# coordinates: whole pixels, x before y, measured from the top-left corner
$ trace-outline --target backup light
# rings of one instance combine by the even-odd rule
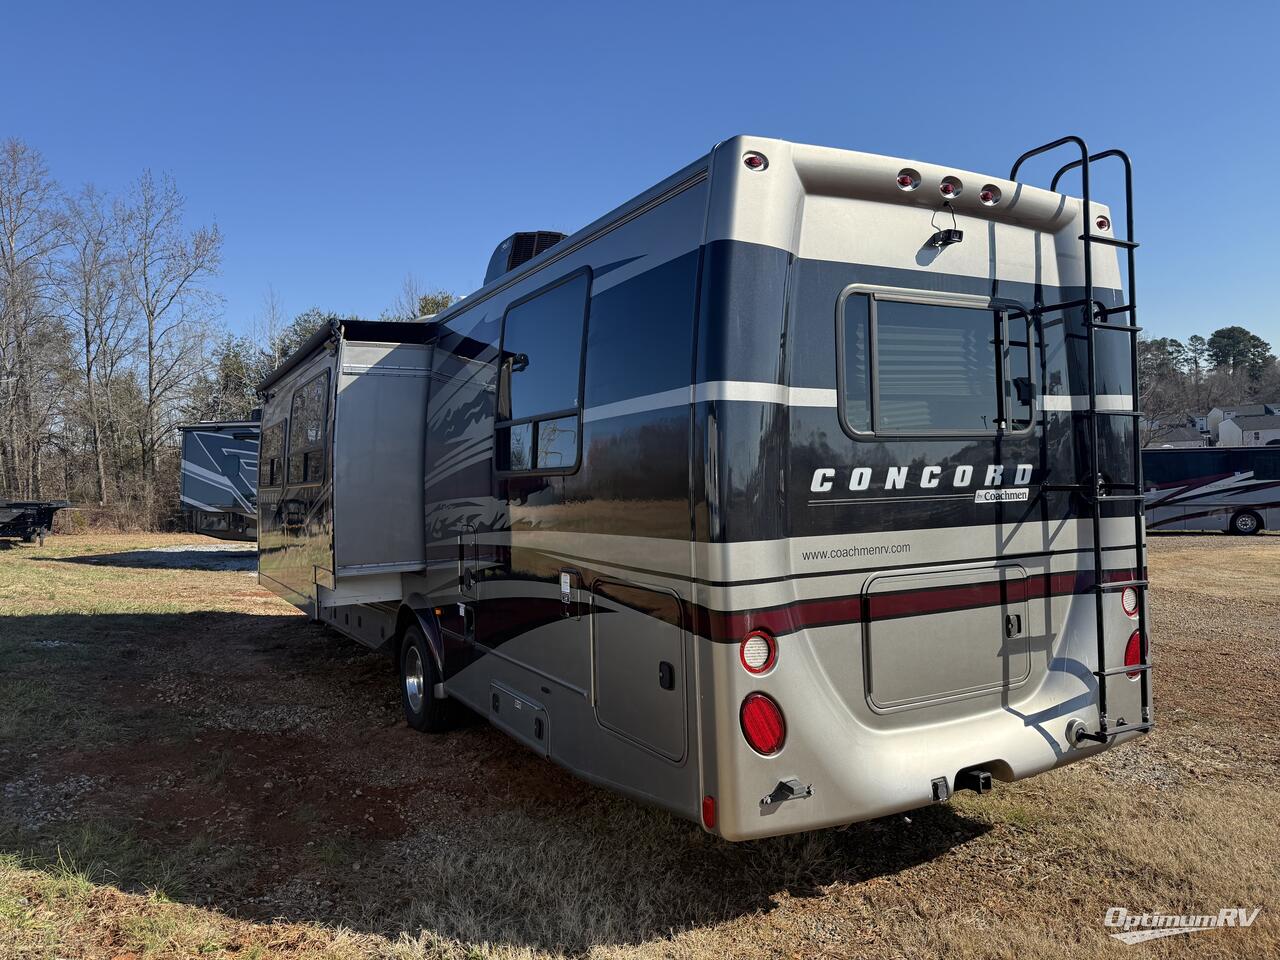
[[[773,699],[762,693],[750,693],[743,701],[740,711],[740,722],[744,737],[753,750],[765,756],[776,754],[784,745],[786,736],[785,722],[781,710]]]
[[[773,667],[777,657],[777,651],[776,642],[773,637],[761,631],[757,630],[747,635],[740,645],[740,661],[745,670],[753,675],[763,674]]]
[[[1131,587],[1126,587],[1121,594],[1121,603],[1125,613],[1132,618],[1138,617],[1138,595],[1136,590]]]

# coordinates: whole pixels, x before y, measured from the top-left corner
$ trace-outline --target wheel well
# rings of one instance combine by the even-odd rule
[[[420,610],[407,603],[402,603],[398,611],[395,632],[391,646],[398,669],[404,635],[409,626],[416,625],[420,627],[436,662],[436,666],[443,676],[442,650],[440,636],[433,612],[429,607]]]

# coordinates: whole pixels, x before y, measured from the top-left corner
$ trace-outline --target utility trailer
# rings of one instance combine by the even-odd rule
[[[0,537],[18,538],[28,543],[37,542],[42,546],[46,536],[51,530],[55,513],[71,505],[68,500],[50,501],[14,501],[0,498]]]
[[[520,234],[498,246],[483,287],[424,323],[334,322],[265,380],[259,519],[260,581],[320,621],[395,657],[406,720],[418,730],[447,730],[462,705],[577,775],[685,816],[732,841],[818,828],[904,811],[1065,765],[1151,728],[1141,467],[1135,431],[1136,305],[1124,292],[1117,249],[1134,269],[1129,158],[1068,137],[1022,155],[1006,179],[920,162],[753,137],[736,137],[573,235]],[[1089,192],[1092,167],[1118,160],[1125,175],[1123,231]],[[1074,153],[1045,190],[1018,180],[1024,162],[1066,147]],[[1059,179],[1080,169],[1081,197],[1058,192]]]
[[[226,540],[254,540],[257,532],[257,514],[256,505],[260,423],[256,420],[240,421],[208,421],[182,426],[182,453],[180,487],[180,502],[190,531]]]

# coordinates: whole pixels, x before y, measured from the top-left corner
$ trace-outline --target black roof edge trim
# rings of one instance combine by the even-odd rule
[[[348,320],[334,320],[318,329],[308,340],[268,375],[257,387],[257,393],[261,396],[302,365],[320,349],[330,342],[340,339],[355,341],[425,344],[435,340],[437,329],[435,322],[411,321],[376,321],[352,319]]]

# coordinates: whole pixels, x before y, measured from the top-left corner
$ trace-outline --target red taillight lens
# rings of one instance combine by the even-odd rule
[[[1123,611],[1130,617],[1135,619],[1138,615],[1138,595],[1136,590],[1131,587],[1127,587],[1121,593],[1121,600]]]
[[[757,752],[764,755],[772,755],[781,749],[785,741],[786,732],[784,718],[778,705],[767,695],[760,693],[752,693],[744,699],[740,713],[740,723],[745,738],[750,746]]]
[[[1141,656],[1141,636],[1139,631],[1134,631],[1129,638],[1125,648],[1124,663],[1126,667],[1138,666],[1142,663]],[[1135,679],[1141,675],[1139,670],[1125,674],[1130,679]]]
[[[713,796],[707,795],[702,798],[702,818],[704,826],[708,829],[714,829],[716,822],[716,801]]]
[[[753,631],[740,643],[740,661],[745,670],[753,674],[763,674],[773,667],[777,656],[776,642],[773,637],[761,631]]]

